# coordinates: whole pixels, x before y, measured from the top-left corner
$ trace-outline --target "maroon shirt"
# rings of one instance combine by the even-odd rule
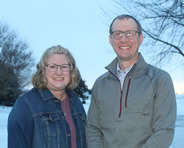
[[[71,115],[70,101],[67,95],[66,98],[62,101],[61,102],[62,108],[65,115],[65,118],[69,125],[70,130],[71,134],[71,148],[76,148],[76,131]]]

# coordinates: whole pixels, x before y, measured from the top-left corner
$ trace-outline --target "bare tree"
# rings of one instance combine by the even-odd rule
[[[129,1],[123,0],[111,0],[120,7],[115,9],[116,12],[121,13],[126,13],[130,14],[136,18],[140,21],[143,27],[143,31],[146,39],[145,45],[148,52],[152,52],[152,56],[154,52],[154,54],[153,59],[157,59],[156,63],[158,63],[165,59],[169,59],[174,56],[178,57],[182,59],[184,58],[184,0],[133,0]]]
[[[17,97],[21,92],[22,88],[23,88],[27,85],[28,85],[31,79],[31,69],[34,63],[34,61],[32,57],[32,52],[28,51],[28,44],[25,42],[19,39],[15,32],[11,31],[7,25],[0,24],[0,64],[1,68],[0,75],[0,103],[2,103],[2,99],[5,103],[6,101],[4,100],[9,99],[11,99],[6,97],[14,96]],[[8,100],[12,103],[16,100]]]

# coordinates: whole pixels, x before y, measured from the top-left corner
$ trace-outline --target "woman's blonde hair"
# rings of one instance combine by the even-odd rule
[[[70,77],[70,81],[66,88],[64,89],[68,90],[72,90],[77,87],[78,84],[81,78],[80,73],[77,67],[76,68],[76,63],[74,58],[71,53],[70,53],[68,49],[61,47],[63,46],[57,45],[59,46],[54,46],[50,48],[47,49],[43,54],[39,62],[36,67],[37,69],[37,70],[34,75],[33,73],[32,79],[32,83],[34,87],[39,88],[41,89],[46,88],[47,83],[47,79],[45,77],[45,69],[47,62],[47,61],[49,58],[51,56],[55,54],[64,54],[68,59],[68,61],[71,66]]]

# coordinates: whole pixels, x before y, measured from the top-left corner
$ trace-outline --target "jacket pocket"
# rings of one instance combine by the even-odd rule
[[[59,148],[59,144],[61,147],[61,143],[64,142],[60,140],[62,140],[61,135],[64,135],[61,133],[65,133],[64,127],[64,123],[62,123],[62,118],[61,118],[59,113],[43,113],[40,117],[40,128],[42,139],[43,139],[45,144],[46,144],[46,147],[51,148]]]
[[[81,113],[82,114],[77,114],[73,115],[74,122],[78,123],[80,126],[84,127],[86,123],[86,119],[85,115]]]
[[[57,134],[57,127],[58,129],[57,125],[60,119],[59,115],[55,113],[46,113],[41,116],[41,121],[43,125],[43,126],[46,130],[47,134],[50,136],[56,136]]]
[[[47,114],[43,114],[42,117],[43,121],[49,122],[53,122],[61,119],[60,118],[58,115],[59,114],[53,113],[49,113]]]

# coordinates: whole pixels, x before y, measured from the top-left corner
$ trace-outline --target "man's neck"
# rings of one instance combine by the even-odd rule
[[[137,57],[129,61],[124,61],[119,59],[119,65],[121,70],[124,71],[126,71],[124,70],[132,66],[137,62],[138,58],[138,55]]]

